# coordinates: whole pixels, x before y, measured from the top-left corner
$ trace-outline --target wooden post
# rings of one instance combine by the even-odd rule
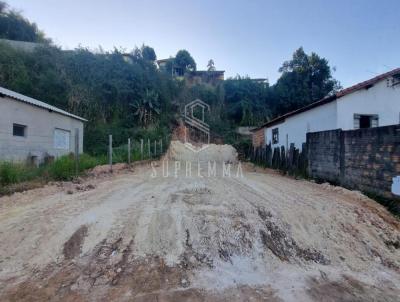
[[[150,159],[151,155],[151,150],[150,143],[150,139],[148,139],[148,156]]]
[[[155,139],[154,144],[154,155],[156,158],[157,154],[156,141]]]
[[[144,143],[142,138],[141,140],[141,158],[143,161],[143,153],[144,149],[143,151],[144,147],[143,149],[144,145],[143,147]]]
[[[132,139],[128,138],[128,163],[130,166],[131,162],[131,140]]]
[[[109,158],[110,172],[113,172],[112,167],[112,136],[110,133],[109,138]]]
[[[79,173],[79,130],[77,127],[75,130],[75,173],[77,177]]]
[[[162,156],[163,150],[162,139],[160,139],[160,153]]]

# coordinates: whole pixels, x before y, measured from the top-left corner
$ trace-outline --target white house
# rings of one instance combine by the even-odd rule
[[[40,101],[4,88],[0,87],[0,161],[4,160],[11,161],[28,161],[36,164],[43,161],[47,157],[56,157],[73,152],[75,152],[75,138],[77,134],[79,152],[83,152],[83,124],[86,120],[82,118]]]
[[[254,130],[254,135],[262,129],[264,133],[264,144],[271,144],[272,148],[283,146],[287,149],[293,142],[296,148],[302,148],[302,144],[306,142],[306,133],[337,129],[347,130],[373,127],[391,125],[400,123],[400,68],[396,69],[350,87],[309,105],[276,118]]]

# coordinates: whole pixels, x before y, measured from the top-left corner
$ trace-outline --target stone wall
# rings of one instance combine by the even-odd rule
[[[389,199],[400,199],[400,196],[392,194],[392,182],[394,177],[400,175],[400,125],[389,126],[345,131],[340,130],[335,130],[311,133],[307,133],[308,173],[310,177],[317,179],[330,181],[352,189],[355,189]]]

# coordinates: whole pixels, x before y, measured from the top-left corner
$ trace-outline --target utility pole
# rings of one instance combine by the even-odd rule
[[[132,139],[128,138],[128,163],[130,166],[131,162],[131,140]]]
[[[143,139],[141,139],[141,160],[143,160],[143,155],[144,149],[143,151],[144,147],[143,145],[144,145]]]
[[[109,138],[109,160],[110,172],[113,172],[112,165],[112,136],[110,133]]]
[[[79,130],[77,127],[75,130],[75,173],[77,177],[79,173]]]

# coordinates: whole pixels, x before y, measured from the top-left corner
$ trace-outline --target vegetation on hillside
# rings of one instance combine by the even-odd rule
[[[49,44],[44,44],[31,52],[24,52],[0,42],[0,86],[5,87],[49,103],[90,120],[85,126],[85,150],[91,154],[97,155],[106,153],[108,134],[113,134],[114,145],[125,144],[128,137],[158,139],[169,134],[179,118],[185,104],[198,97],[211,105],[211,114],[208,118],[213,136],[222,138],[227,142],[233,142],[236,138],[233,130],[238,126],[256,126],[276,116],[305,105],[329,94],[339,88],[337,81],[332,78],[332,71],[327,60],[314,53],[307,55],[302,48],[296,50],[291,60],[284,62],[280,70],[282,74],[275,85],[257,82],[247,77],[238,76],[226,80],[215,86],[205,84],[191,85],[173,78],[170,72],[163,72],[156,67],[156,52],[149,46],[136,47],[130,53],[117,49],[110,51],[99,50],[93,51],[83,47],[63,52],[59,47]],[[38,42],[48,40],[34,25],[0,1],[0,37],[11,39]],[[187,50],[179,50],[172,63],[186,71],[196,70],[197,66],[195,61]],[[215,70],[214,61],[210,66]]]
[[[29,42],[48,43],[50,42],[50,39],[46,38],[43,32],[39,30],[36,24],[31,22],[22,16],[19,12],[9,8],[8,4],[4,1],[0,1],[0,39],[5,39],[23,41]]]

